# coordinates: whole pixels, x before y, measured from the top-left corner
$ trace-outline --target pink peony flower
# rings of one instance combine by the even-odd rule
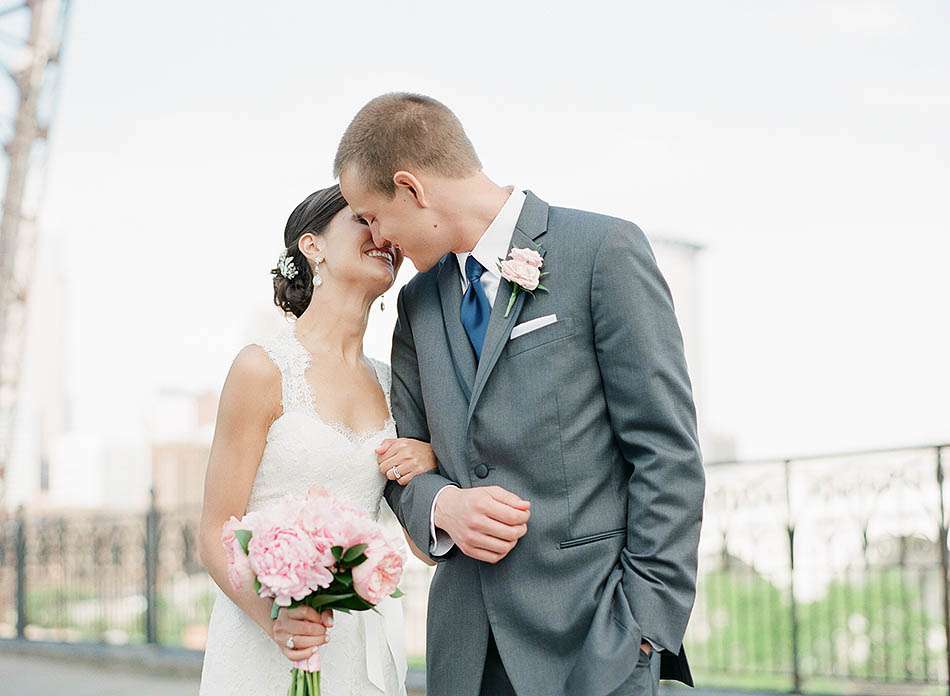
[[[533,291],[538,287],[540,280],[540,272],[539,268],[522,261],[515,259],[510,259],[501,262],[501,266],[500,270],[502,277],[510,282],[519,286],[528,291]]]
[[[528,265],[534,268],[540,269],[543,264],[543,258],[540,253],[534,250],[525,248],[512,248],[510,252],[510,258]]]
[[[374,606],[395,591],[402,574],[404,563],[402,555],[389,545],[385,543],[367,551],[367,560],[353,568],[352,573],[354,588],[358,595]]]
[[[333,578],[331,571],[334,561],[328,545],[322,547],[315,544],[307,531],[296,525],[283,523],[279,520],[270,520],[270,524],[264,525],[255,531],[248,546],[250,567],[261,584],[260,597],[273,597],[278,606],[289,606],[292,600],[302,600],[317,589],[329,586]]]
[[[333,543],[329,528],[339,513],[334,507],[332,498],[308,498],[307,503],[302,507],[297,516],[297,523],[308,535],[316,546],[321,547],[332,547]]]
[[[378,546],[384,542],[382,532],[378,524],[364,514],[348,511],[339,516],[330,527],[330,532],[333,537],[335,544],[341,546],[345,549],[360,544],[367,544],[371,548]]]
[[[330,541],[332,546],[337,545],[345,549],[361,543],[371,544],[382,540],[381,528],[369,515],[356,507],[339,502],[324,488],[312,488],[308,494],[308,503],[301,512],[301,523],[311,534],[315,533]]]
[[[233,588],[237,591],[243,589],[245,582],[253,579],[253,574],[246,554],[235,536],[235,531],[241,529],[247,529],[243,522],[232,516],[228,522],[223,526],[221,539],[226,551],[228,566],[228,578]]]

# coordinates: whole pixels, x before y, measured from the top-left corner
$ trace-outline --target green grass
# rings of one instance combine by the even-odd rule
[[[939,616],[928,616],[920,590],[920,578],[898,568],[870,569],[862,580],[832,582],[822,598],[797,605],[799,672],[807,689],[839,693],[834,684],[847,684],[840,693],[848,693],[847,683],[858,680],[879,681],[932,681],[946,656],[942,649],[925,648],[928,632],[940,626]],[[705,574],[699,585],[703,601],[703,614],[710,627],[705,641],[688,633],[684,642],[695,674],[701,674],[707,684],[783,690],[791,687],[793,640],[789,594],[745,567],[733,571],[725,570]]]
[[[862,579],[833,581],[820,599],[797,605],[799,670],[805,692],[841,694],[861,693],[861,682],[933,681],[947,657],[942,648],[926,648],[928,633],[942,630],[939,615],[929,615],[921,594],[922,578],[895,568],[869,570]],[[792,688],[792,618],[787,590],[773,585],[765,578],[744,567],[707,573],[699,583],[701,610],[708,629],[701,641],[694,624],[684,640],[697,685],[738,689],[786,692]],[[76,620],[77,611],[96,597],[93,591],[71,588],[30,590],[27,600],[31,626],[72,629],[80,640],[103,641],[110,630],[122,630],[134,644],[144,640],[144,612],[135,612],[119,620],[109,616],[104,606],[81,623]],[[157,598],[158,639],[163,644],[181,646],[188,628],[207,623],[215,595],[209,590],[187,607],[160,593]],[[409,667],[425,669],[425,656],[409,656]],[[936,693],[945,693],[945,687],[936,687]],[[929,694],[928,686],[916,691]]]
[[[191,607],[184,607],[171,604],[162,593],[158,594],[156,604],[157,614],[158,642],[162,644],[178,646],[183,644],[185,630],[190,626],[197,624],[207,625],[214,601],[214,593],[210,591],[201,594],[197,602]]]

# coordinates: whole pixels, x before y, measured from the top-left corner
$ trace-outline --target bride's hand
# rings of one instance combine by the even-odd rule
[[[329,639],[329,628],[333,625],[332,610],[319,612],[308,606],[299,606],[292,608],[281,608],[271,627],[271,636],[286,657],[292,661],[305,661],[314,654],[320,645],[326,644]],[[293,650],[288,645],[288,639],[293,636]]]
[[[407,438],[385,439],[376,450],[380,472],[388,478],[404,486],[408,484],[416,475],[437,469],[437,460],[430,444],[422,441]]]

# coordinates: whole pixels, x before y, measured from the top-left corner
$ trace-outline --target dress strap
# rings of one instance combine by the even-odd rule
[[[391,395],[392,375],[391,368],[388,364],[371,357],[370,360],[376,372],[377,377],[384,393],[388,409],[391,411]]]
[[[282,380],[282,399],[284,411],[297,410],[312,410],[314,401],[311,387],[306,378],[306,371],[310,365],[311,359],[310,353],[306,350],[296,337],[294,320],[287,320],[286,325],[278,332],[262,343],[261,346],[280,371]]]

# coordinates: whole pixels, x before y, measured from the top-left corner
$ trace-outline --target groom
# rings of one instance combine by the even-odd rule
[[[689,378],[671,296],[643,232],[630,221],[549,205],[529,190],[500,187],[487,178],[458,118],[441,102],[419,95],[396,93],[377,97],[360,110],[342,137],[334,168],[351,209],[369,225],[376,246],[398,245],[420,272],[400,292],[392,352],[392,405],[399,436],[430,441],[439,460],[438,471],[416,476],[404,487],[390,480],[385,496],[414,541],[439,563],[430,587],[427,644],[427,688],[430,696],[581,696],[655,694],[660,676],[693,685],[682,641],[694,600],[704,481]],[[515,260],[500,271],[497,262],[514,249]]]

